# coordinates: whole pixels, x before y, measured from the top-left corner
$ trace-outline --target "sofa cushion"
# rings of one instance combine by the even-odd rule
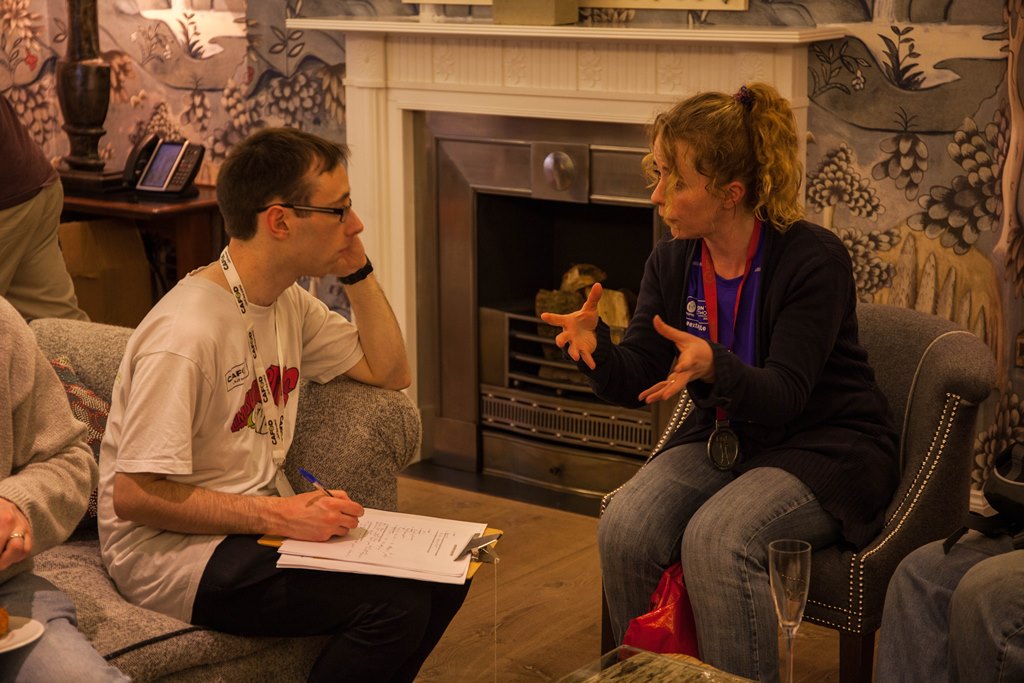
[[[35,557],[35,571],[69,595],[76,605],[80,629],[103,656],[135,681],[160,680],[179,672],[197,672],[208,666],[230,662],[235,674],[224,680],[259,680],[255,662],[244,661],[269,649],[283,673],[267,680],[292,681],[304,680],[317,653],[325,641],[323,637],[297,638],[256,638],[235,636],[192,625],[162,614],[131,604],[122,598],[101,563],[98,542],[94,540],[68,541]],[[276,670],[274,661],[260,660],[267,668],[264,672]],[[217,680],[199,675],[192,680]],[[238,676],[240,666],[247,674]]]
[[[111,397],[111,392],[127,342],[133,330],[127,328],[91,322],[56,318],[39,318],[28,323],[35,334],[39,346],[48,359],[63,355],[69,357],[77,375],[84,385],[108,401]]]
[[[68,357],[62,354],[50,361],[66,392],[73,415],[86,425],[89,445],[98,465],[102,438],[110,409],[110,404],[82,383],[78,377]],[[76,530],[81,531],[87,528],[95,529],[97,525],[97,491],[95,487],[91,493],[87,510]]]

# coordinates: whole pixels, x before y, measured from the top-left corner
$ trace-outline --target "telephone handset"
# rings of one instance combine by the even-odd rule
[[[124,171],[124,182],[128,189],[137,191],[142,198],[148,195],[164,198],[168,196],[188,196],[196,193],[193,182],[199,170],[205,151],[204,147],[185,140],[177,141],[166,140],[153,133],[144,137],[132,150],[127,159]]]

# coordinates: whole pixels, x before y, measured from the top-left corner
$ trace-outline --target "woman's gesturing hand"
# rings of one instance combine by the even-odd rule
[[[600,284],[595,283],[592,287],[586,301],[580,310],[567,314],[541,313],[541,319],[550,325],[562,328],[562,332],[556,336],[555,341],[558,347],[566,350],[574,361],[582,360],[592,370],[596,368],[592,355],[597,345],[595,331],[598,321],[598,304],[603,290]]]
[[[666,379],[643,391],[638,398],[646,403],[667,399],[683,390],[690,381],[699,380],[714,381],[713,355],[710,344],[706,340],[669,326],[657,314],[653,320],[655,330],[661,335],[675,344],[678,354]]]

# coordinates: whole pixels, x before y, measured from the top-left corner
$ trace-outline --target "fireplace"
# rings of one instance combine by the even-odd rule
[[[425,424],[424,456],[446,466],[502,476],[542,486],[595,496],[611,490],[633,473],[653,446],[658,420],[652,409],[622,409],[596,399],[583,377],[555,348],[552,329],[536,318],[535,299],[539,289],[557,289],[564,272],[580,264],[593,264],[606,273],[605,288],[637,293],[647,257],[663,230],[651,205],[639,164],[646,152],[645,132],[640,125],[440,113],[416,116],[417,135],[425,151],[416,167],[416,176],[433,189],[434,200],[425,203],[424,223],[417,233],[417,266],[422,275],[417,298],[420,370],[419,397]]]
[[[486,22],[326,17],[287,19],[288,28],[343,32],[347,64],[345,88],[351,186],[367,229],[362,237],[408,341],[415,378],[410,393],[421,409],[425,428],[423,457],[467,471],[502,471],[505,475],[593,493],[605,489],[641,460],[627,451],[659,425],[659,415],[624,413],[602,415],[605,406],[569,388],[539,386],[527,376],[538,348],[521,349],[537,326],[529,307],[530,293],[505,290],[529,248],[507,237],[522,229],[537,238],[548,215],[560,215],[571,203],[585,218],[559,221],[564,242],[581,242],[574,220],[607,234],[620,226],[634,248],[649,253],[658,231],[638,167],[645,144],[641,127],[679,98],[706,89],[733,91],[743,80],[771,81],[793,104],[799,131],[806,131],[808,43],[843,37],[842,26],[775,28],[516,26]],[[601,444],[581,443],[574,430],[599,415],[625,428],[600,432]],[[573,158],[577,177],[593,178],[581,196],[560,189],[566,167],[563,156]],[[563,264],[553,255],[548,263],[533,264],[528,272],[547,288]],[[435,209],[433,202],[440,185],[462,183],[461,189]],[[492,143],[498,141],[479,161],[468,160],[472,150]],[[450,345],[440,329],[453,330],[466,343]],[[499,348],[497,357],[477,357],[479,346]],[[548,171],[555,185],[544,185],[544,160],[554,153]],[[488,246],[490,226],[507,239]],[[567,258],[594,261],[598,256],[582,253]],[[565,460],[563,448],[582,456]],[[545,253],[558,254],[560,246],[552,243]],[[622,281],[636,275],[615,273]],[[484,255],[477,254],[483,234]]]

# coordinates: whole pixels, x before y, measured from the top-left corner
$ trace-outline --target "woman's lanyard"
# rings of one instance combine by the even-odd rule
[[[732,469],[739,457],[739,438],[731,428],[724,408],[716,407],[715,427],[707,442],[708,457],[715,468],[724,471]],[[701,267],[709,335],[712,342],[718,342],[717,281],[712,257],[708,248],[706,241],[702,241]],[[735,332],[743,287],[752,269],[752,265],[757,249],[761,228],[761,222],[756,220],[749,241],[746,260],[742,277],[736,293],[733,320],[733,342],[735,345]]]
[[[276,403],[267,375],[266,366],[261,357],[256,340],[254,324],[247,311],[249,303],[245,291],[226,246],[220,254],[220,263],[229,285],[238,310],[246,326],[249,352],[252,360],[265,422],[272,447],[272,458],[276,469],[275,482],[279,495],[284,496],[294,495],[294,491],[287,479],[283,469],[286,453],[284,442],[284,415]],[[275,300],[274,322],[278,361],[281,369],[281,379],[278,384],[280,390],[282,386],[285,366],[277,321]]]

